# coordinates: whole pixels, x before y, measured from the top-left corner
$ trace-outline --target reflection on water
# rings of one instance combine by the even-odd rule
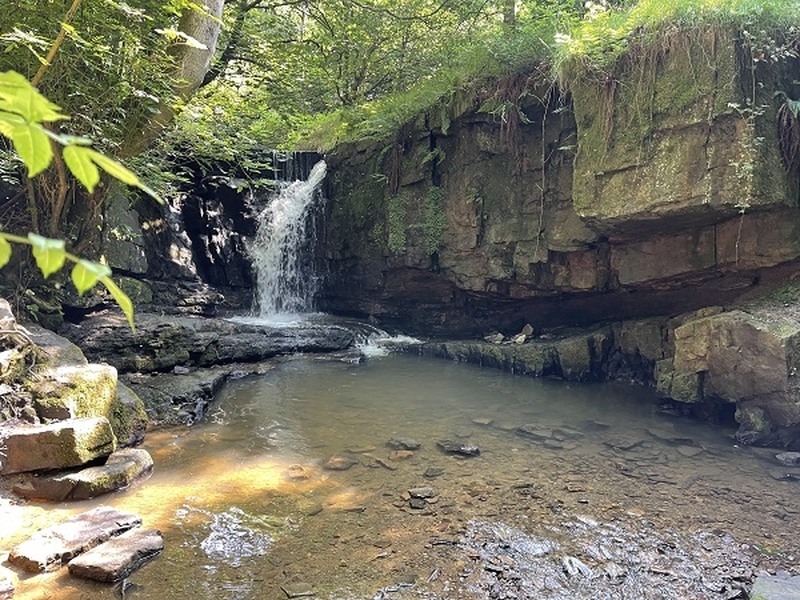
[[[480,598],[466,583],[459,592],[452,582],[468,579],[470,556],[436,554],[475,534],[476,523],[493,523],[491,531],[524,531],[538,544],[566,545],[569,533],[563,522],[581,515],[617,524],[602,531],[617,531],[625,519],[638,519],[650,529],[692,535],[698,530],[726,530],[740,543],[759,546],[771,560],[791,562],[797,545],[785,523],[797,515],[793,484],[771,479],[765,453],[734,446],[727,431],[662,415],[647,391],[620,385],[580,385],[530,379],[459,364],[395,354],[358,365],[304,358],[291,359],[266,375],[233,381],[224,389],[206,421],[193,427],[150,433],[145,444],[157,463],[153,477],[132,490],[96,501],[59,506],[64,517],[101,503],[141,513],[147,526],[162,529],[167,547],[162,556],[132,576],[125,597],[147,599],[284,598],[293,590],[314,589],[318,598],[362,599],[404,593],[401,584],[415,582],[418,590],[435,587],[448,577],[449,591],[421,597]],[[36,576],[20,582],[18,598],[119,598],[119,589],[72,580],[62,574]],[[445,439],[480,447],[480,457],[464,458],[443,453],[435,442]],[[396,454],[385,442],[397,437],[416,439],[422,447],[412,453]],[[326,470],[323,465],[334,453],[354,457],[358,464],[345,471]],[[413,505],[408,489],[430,487],[434,495]],[[27,508],[26,517],[42,520],[45,511]],[[22,525],[10,535],[21,540]]]

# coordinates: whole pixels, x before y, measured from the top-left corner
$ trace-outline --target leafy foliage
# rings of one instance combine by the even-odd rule
[[[136,175],[118,162],[90,148],[88,140],[53,133],[44,125],[67,118],[57,106],[42,95],[19,73],[11,71],[0,74],[0,134],[8,138],[32,177],[46,169],[54,158],[53,143],[63,144],[63,160],[74,176],[91,192],[100,180],[98,167],[122,182],[137,187],[156,197],[154,192],[142,183]],[[64,240],[44,237],[30,232],[26,238],[8,233],[0,233],[0,269],[9,262],[12,253],[11,242],[30,246],[37,266],[45,278],[59,271],[68,259],[75,264],[71,272],[71,278],[80,295],[102,282],[125,313],[133,329],[133,304],[110,278],[111,270],[107,265],[82,259],[66,251]]]

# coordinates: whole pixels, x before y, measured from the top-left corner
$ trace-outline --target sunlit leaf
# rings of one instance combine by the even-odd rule
[[[164,203],[157,193],[142,182],[135,174],[120,163],[115,160],[96,151],[87,148],[85,150],[86,154],[93,162],[107,173],[122,182],[140,189],[161,203]]]
[[[90,193],[93,192],[100,179],[100,174],[90,154],[91,150],[84,146],[72,145],[63,148],[63,155],[64,161],[71,172],[87,189]]]
[[[57,271],[63,266],[66,257],[65,242],[62,240],[48,238],[32,233],[28,233],[28,238],[32,246],[32,252],[38,266],[45,278]]]
[[[106,265],[86,260],[79,260],[72,269],[71,274],[71,278],[80,295],[92,289],[101,277],[105,277],[111,275],[111,269]]]
[[[99,278],[111,294],[118,305],[126,316],[132,331],[135,331],[134,316],[134,311],[132,302],[128,296],[117,286],[109,276],[104,276]]]
[[[165,29],[156,29],[156,32],[162,35],[172,42],[178,41],[192,48],[203,50],[208,50],[207,46],[195,38],[181,31],[171,28]]]
[[[12,252],[12,248],[9,242],[4,238],[0,236],[0,268],[6,265],[9,261],[11,257]]]
[[[61,113],[58,106],[48,100],[34,88],[24,76],[14,71],[8,71],[0,74],[0,110],[18,114],[29,123],[35,123],[50,122],[68,118]]]
[[[29,177],[33,177],[46,169],[52,160],[53,154],[49,138],[38,124],[21,124],[13,127],[10,136],[16,152],[28,168]]]

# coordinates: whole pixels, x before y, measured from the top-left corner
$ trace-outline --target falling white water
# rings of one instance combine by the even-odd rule
[[[319,194],[318,190],[326,174],[326,162],[320,161],[313,167],[307,180],[288,183],[260,214],[257,234],[250,250],[253,257],[257,288],[256,302],[258,317],[265,318],[309,312],[313,309],[312,302],[316,287],[316,278],[310,267],[312,262],[303,253],[307,251],[309,214]]]

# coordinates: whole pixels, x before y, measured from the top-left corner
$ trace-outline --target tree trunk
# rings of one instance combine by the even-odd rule
[[[516,0],[503,0],[503,22],[504,26],[508,29],[514,29],[516,26]]]
[[[198,0],[198,4],[203,7],[203,11],[188,7],[181,17],[179,30],[204,45],[204,49],[194,48],[185,43],[177,44],[173,51],[178,67],[175,74],[174,92],[181,100],[187,100],[201,85],[213,59],[221,27],[221,17],[226,0]],[[175,115],[174,109],[171,104],[162,102],[160,111],[146,124],[140,135],[124,144],[119,153],[120,157],[133,156],[140,153],[150,145],[172,121]]]
[[[207,47],[203,49],[195,48],[185,44],[177,47],[176,55],[179,61],[178,83],[176,87],[176,92],[182,99],[186,99],[199,88],[205,77],[215,53],[218,37],[220,32],[222,12],[224,7],[224,0],[202,0],[202,5],[208,14],[195,10],[189,9],[184,11],[180,23],[180,31],[186,34]]]

